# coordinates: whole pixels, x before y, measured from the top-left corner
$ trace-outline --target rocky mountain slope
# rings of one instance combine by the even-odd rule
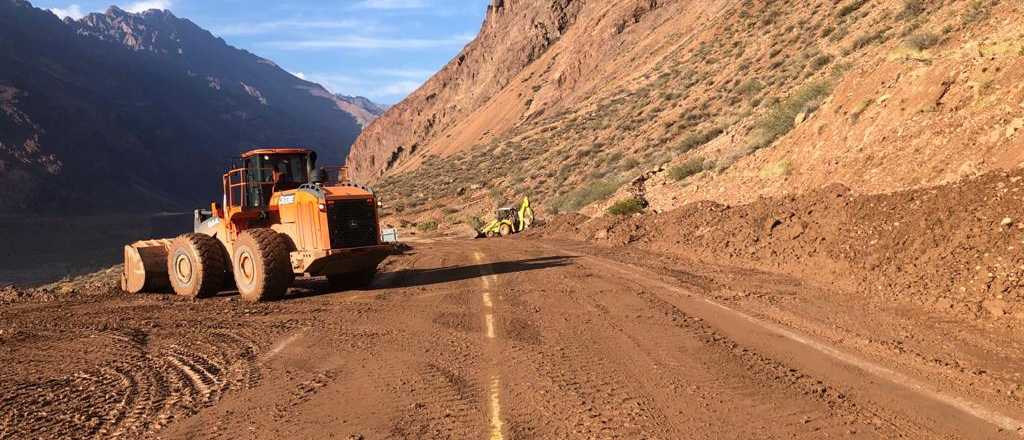
[[[335,96],[339,101],[339,106],[354,117],[355,117],[360,126],[364,128],[387,111],[388,106],[375,103],[369,99],[361,96],[351,96],[336,94]]]
[[[994,170],[1017,167],[1024,158],[1024,86],[1018,80],[1024,68],[1024,7],[1018,2],[994,0],[814,0],[807,2],[743,0],[688,1],[680,0],[510,0],[493,2],[479,36],[426,84],[365,130],[348,157],[358,176],[376,180],[401,216],[454,223],[526,193],[546,210],[602,213],[611,203],[641,191],[656,212],[672,209],[693,201],[710,200],[733,204],[754,201],[759,197],[809,192],[838,181],[859,193],[876,193],[942,184]]]
[[[0,201],[0,214],[112,212],[181,209],[207,203],[219,193],[219,175],[237,152],[258,145],[305,145],[317,149],[325,162],[340,162],[364,125],[380,112],[363,101],[335,96],[319,85],[296,78],[270,61],[231,46],[190,21],[156,9],[134,15],[112,6],[105,14],[91,14],[77,21],[61,19],[22,0],[0,0],[0,93],[0,183],[6,190]]]

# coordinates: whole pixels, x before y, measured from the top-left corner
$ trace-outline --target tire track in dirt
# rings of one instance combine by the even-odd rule
[[[718,438],[724,436],[756,437],[769,434],[787,438],[819,438],[824,435],[846,436],[851,432],[886,438],[900,436],[900,428],[872,424],[875,415],[861,410],[835,388],[737,344],[714,331],[700,320],[652,300],[657,298],[619,274],[602,269],[592,270],[585,264],[543,276],[540,271],[511,274],[510,289],[502,289],[502,297],[515,308],[518,338],[512,335],[509,364],[517,365],[511,383],[526,385],[510,390],[514,403],[510,424],[513,437],[565,438],[576,437]],[[538,424],[534,421],[557,412],[559,418]],[[904,427],[903,433],[923,432],[913,425]],[[750,419],[760,420],[764,425],[750,426]],[[628,402],[629,411],[623,411],[622,402]],[[583,410],[576,411],[575,399]],[[520,258],[538,258],[532,254]]]
[[[477,337],[484,329],[475,316],[473,283],[462,276],[460,267],[446,251],[411,255],[404,268],[389,278],[389,282],[399,286],[439,286],[437,290],[415,287],[380,295],[391,299],[399,313],[414,313],[421,316],[415,319],[397,319],[409,334],[397,348],[402,353],[388,351],[379,362],[387,362],[388,366],[373,374],[369,381],[382,393],[402,395],[401,400],[376,403],[385,405],[391,427],[384,437],[398,439],[419,438],[448,439],[481,438],[484,429],[482,409],[485,384],[475,376],[482,364]],[[465,257],[456,253],[455,258]]]
[[[199,341],[153,349],[136,335],[120,333],[100,333],[96,335],[106,339],[105,343],[97,345],[93,350],[105,352],[118,359],[91,369],[45,380],[24,380],[0,391],[0,421],[3,438],[43,438],[64,437],[87,438],[136,438],[154,434],[175,419],[192,414],[217,402],[227,390],[247,388],[258,381],[252,356],[238,356],[239,352],[251,351],[253,342],[241,334],[224,330],[211,332],[207,336],[218,335],[207,342]]]
[[[657,408],[650,399],[634,390],[629,376],[615,359],[616,355],[595,350],[600,343],[589,324],[591,310],[581,303],[565,304],[563,300],[574,287],[588,285],[586,280],[571,280],[540,275],[543,271],[503,273],[491,296],[501,299],[502,316],[494,320],[508,326],[498,341],[497,354],[509,404],[503,421],[508,438],[673,438],[668,417]],[[538,255],[521,255],[502,246],[503,267],[515,266],[510,262],[534,259]],[[553,293],[548,287],[564,286]],[[537,296],[542,302],[530,301]],[[548,319],[536,320],[541,315]]]
[[[644,286],[652,286],[661,291],[670,292],[691,303],[698,302],[708,305],[731,318],[741,320],[776,336],[792,341],[841,363],[853,367],[905,391],[893,394],[904,400],[903,406],[930,408],[930,404],[919,402],[915,404],[909,402],[922,399],[944,405],[948,408],[993,425],[1001,431],[1024,435],[1024,422],[997,412],[975,402],[942,393],[925,383],[857,356],[843,352],[809,337],[801,335],[775,324],[761,320],[730,308],[706,297],[694,296],[670,284],[664,282],[639,267],[611,261],[601,257],[587,256],[587,261],[604,271],[618,275]],[[948,411],[937,410],[948,415],[927,418],[932,422],[916,422],[904,417],[897,417],[891,411],[876,407],[877,402],[864,402],[869,404],[864,409],[865,413],[873,415],[874,420],[882,419],[875,425],[885,425],[912,437],[926,435],[936,429],[931,424],[937,421],[949,421]],[[751,351],[759,357],[762,364],[776,363],[769,358]],[[775,368],[789,368],[780,364]],[[799,379],[807,377],[801,373]],[[673,306],[668,301],[662,301]],[[904,394],[908,390],[910,395]]]

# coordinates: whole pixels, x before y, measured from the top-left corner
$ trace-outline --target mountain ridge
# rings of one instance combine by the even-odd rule
[[[234,47],[195,24],[168,11],[150,10],[135,15],[116,7],[75,20],[62,19],[23,0],[1,0],[0,5],[0,63],[6,66],[0,75],[0,183],[11,189],[0,201],[0,214],[28,212],[42,214],[177,210],[205,204],[219,196],[220,174],[237,153],[256,146],[301,145],[317,149],[324,163],[340,163],[359,132],[374,114],[328,92],[320,85],[297,78],[266,59]]]

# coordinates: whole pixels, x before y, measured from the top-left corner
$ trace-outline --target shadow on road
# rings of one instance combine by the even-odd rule
[[[485,273],[498,275],[567,266],[572,265],[572,260],[578,257],[566,256],[553,256],[539,258],[510,261],[504,261],[465,266],[451,266],[439,268],[417,269],[409,269],[392,272],[393,279],[378,288],[399,288],[414,287],[447,283],[482,277]]]
[[[377,279],[370,287],[353,289],[348,292],[367,291],[435,285],[477,278],[493,273],[497,275],[568,266],[573,264],[574,256],[552,256],[547,257],[510,261],[504,261],[464,266],[450,266],[438,268],[408,269],[379,274]],[[298,280],[283,300],[287,301],[346,292],[336,292],[329,289],[325,280],[319,279]],[[237,295],[237,292],[222,292],[219,296],[228,296]]]

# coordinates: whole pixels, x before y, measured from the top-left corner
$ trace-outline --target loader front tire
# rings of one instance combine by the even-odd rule
[[[270,229],[262,228],[244,231],[235,243],[233,261],[234,280],[242,299],[249,302],[258,302],[282,299],[295,278],[290,263],[290,247],[288,238]]]
[[[192,298],[204,298],[214,296],[223,286],[226,273],[227,256],[223,246],[217,239],[207,235],[191,233],[182,235],[173,240],[169,248],[167,260],[168,274],[173,290],[177,295]]]
[[[500,227],[499,232],[500,236],[504,237],[508,236],[512,234],[512,228],[510,225],[506,224],[502,224]]]

